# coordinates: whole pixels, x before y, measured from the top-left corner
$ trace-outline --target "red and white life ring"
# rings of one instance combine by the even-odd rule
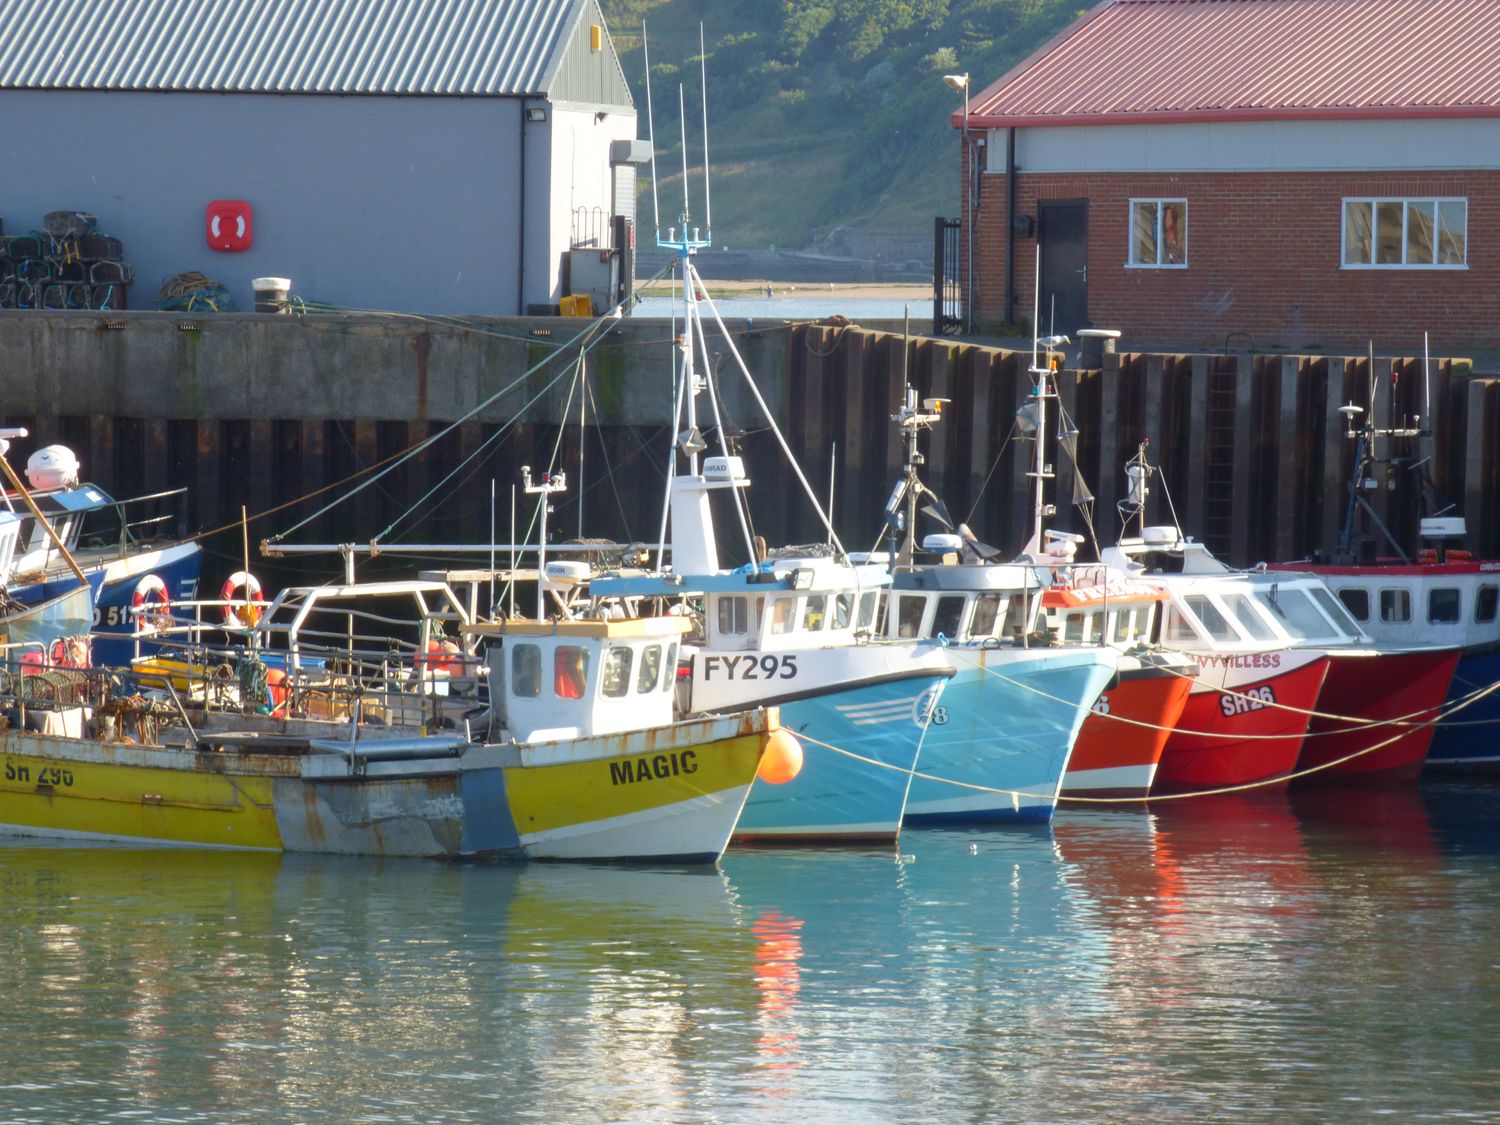
[[[226,603],[240,602],[240,605],[226,604],[223,608],[223,621],[225,625],[252,627],[258,622],[265,602],[260,581],[248,571],[234,572],[225,582],[220,593],[220,600]]]
[[[170,594],[163,580],[155,574],[147,574],[138,583],[132,595],[131,612],[136,632],[143,632],[150,628],[160,628],[170,623]]]

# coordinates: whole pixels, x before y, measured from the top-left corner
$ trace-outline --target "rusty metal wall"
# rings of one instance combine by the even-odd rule
[[[32,427],[36,445],[61,441],[80,453],[87,475],[120,496],[189,485],[183,532],[225,529],[209,540],[206,580],[239,568],[241,508],[250,518],[250,543],[293,527],[347,489],[355,470],[381,463],[435,433],[481,396],[468,383],[493,386],[535,359],[524,339],[461,361],[439,327],[386,331],[349,365],[330,364],[319,339],[345,332],[299,332],[270,381],[253,377],[259,339],[227,323],[209,326],[219,359],[188,380],[148,347],[142,360],[115,349],[121,334],[90,330],[110,347],[65,349],[69,364],[53,364],[36,348],[33,369],[11,368],[1,422]],[[1366,402],[1369,361],[1363,357],[1126,354],[1106,357],[1102,371],[1063,372],[1061,398],[1079,428],[1079,464],[1096,498],[1094,526],[1106,544],[1118,535],[1124,464],[1144,439],[1162,473],[1148,521],[1177,523],[1235,564],[1296,558],[1335,539],[1342,518],[1352,451],[1339,405]],[[883,508],[903,462],[893,418],[908,378],[922,395],[950,398],[943,421],[924,442],[926,480],[959,519],[1008,554],[1020,547],[1030,526],[1030,444],[1012,435],[1014,413],[1029,393],[1029,353],[833,324],[766,326],[758,323],[739,337],[815,493],[833,496],[835,527],[851,550],[880,544]],[[368,541],[410,507],[418,513],[389,536],[395,566],[400,541],[488,542],[492,522],[505,542],[520,465],[564,467],[575,486],[555,502],[553,539],[587,536],[654,541],[659,524],[669,424],[664,325],[641,323],[616,351],[601,357],[587,432],[577,429],[577,404],[541,401],[510,428],[489,411],[343,504],[295,531],[293,541]],[[1434,483],[1468,520],[1470,549],[1500,558],[1500,378],[1472,375],[1465,360],[1442,359],[1433,365]],[[748,458],[757,532],[773,544],[824,538],[768,430],[729,383],[728,361],[719,363],[728,426]],[[1394,414],[1421,412],[1421,359],[1398,356]],[[1415,490],[1402,487],[1376,496],[1393,527],[1415,528]],[[1083,521],[1064,498],[1052,526],[1084,531]],[[87,363],[97,366],[65,392],[42,390]],[[120,384],[160,372],[156,390],[123,393]],[[1054,457],[1060,495],[1072,495],[1073,471]],[[521,530],[535,507],[522,496],[515,504]],[[1377,355],[1373,363],[1385,386],[1394,361]],[[431,352],[451,358],[430,365],[421,343],[432,335]],[[1392,408],[1381,394],[1376,417],[1388,421]]]

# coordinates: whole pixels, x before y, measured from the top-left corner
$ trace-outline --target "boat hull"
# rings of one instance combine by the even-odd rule
[[[686,721],[656,730],[598,736],[521,748],[520,764],[504,769],[505,791],[523,851],[529,858],[607,861],[714,862],[727,845],[750,792],[770,729],[764,710],[726,717]]]
[[[1477,651],[1464,653],[1459,660],[1447,701],[1448,707],[1460,707],[1450,713],[1446,709],[1444,719],[1436,726],[1426,761],[1426,768],[1438,771],[1500,771],[1500,689],[1478,695],[1500,681],[1500,645]]]
[[[1328,660],[1323,653],[1291,649],[1241,656],[1221,657],[1193,654],[1201,666],[1176,729],[1166,741],[1151,794],[1186,793],[1253,785],[1265,788],[1283,787],[1295,768],[1310,717],[1327,672]]]
[[[737,843],[799,842],[893,844],[899,836],[910,780],[928,729],[927,716],[943,694],[947,673],[924,672],[778,701],[783,726],[803,741],[804,762],[796,778],[779,785],[756,782],[733,837]]]
[[[184,543],[138,553],[104,564],[104,578],[97,597],[92,645],[94,663],[101,666],[126,667],[138,651],[155,652],[160,646],[153,642],[143,642],[137,647],[133,599],[136,588],[144,577],[154,575],[162,580],[171,600],[190,600],[196,597],[201,570],[202,550],[196,543]]]
[[[1104,692],[1082,725],[1062,785],[1062,797],[1124,800],[1145,798],[1153,785],[1164,748],[1182,716],[1192,689],[1193,677],[1172,669],[1145,665],[1122,673],[1118,682]]]
[[[1299,785],[1335,782],[1396,783],[1413,780],[1422,770],[1433,735],[1432,721],[1439,716],[1453,680],[1460,653],[1454,649],[1424,649],[1405,652],[1363,651],[1357,654],[1332,653],[1328,672],[1298,760]],[[1428,724],[1414,727],[1394,725],[1401,722]],[[1359,721],[1354,726],[1331,715]]]
[[[1019,650],[955,644],[946,649],[956,672],[945,688],[923,745],[918,775],[912,781],[904,819],[907,824],[980,823],[1044,823],[1053,818],[1061,782],[1081,726],[1095,701],[1116,671],[1114,650],[1096,648]]]
[[[381,750],[402,740],[360,740],[363,756],[354,765],[341,753],[250,752],[152,747],[20,730],[0,731],[0,833],[169,845],[340,854],[452,858],[490,856],[607,861],[713,862],[725,848],[774,724],[774,712],[758,711],[732,717],[675,724],[670,728],[526,746],[441,747],[442,739],[414,739],[411,752],[382,756]],[[58,710],[54,725],[82,727],[82,711]]]

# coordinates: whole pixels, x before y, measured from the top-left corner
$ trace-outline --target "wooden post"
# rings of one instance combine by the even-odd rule
[[[961,497],[944,498],[950,504],[950,512],[956,521],[961,521],[965,513],[980,503],[987,476],[994,459],[998,436],[993,419],[996,377],[981,349],[967,347],[959,349],[958,360],[965,373],[964,381],[971,389],[965,403],[955,402],[948,407],[945,425],[967,425],[969,453],[965,486]]]
[[[1475,522],[1466,525],[1469,533],[1464,544],[1472,550],[1486,551],[1485,539],[1494,540],[1495,533],[1479,523],[1488,512],[1485,506],[1489,483],[1486,479],[1487,466],[1493,464],[1497,449],[1493,444],[1494,411],[1487,411],[1488,402],[1494,397],[1489,391],[1500,386],[1500,382],[1472,378],[1467,386],[1465,489],[1462,513]]]
[[[1234,565],[1246,565],[1249,561],[1253,491],[1250,487],[1251,474],[1255,470],[1254,433],[1255,379],[1253,357],[1242,353],[1236,362],[1233,474],[1236,485],[1231,511],[1230,554]]]
[[[1208,355],[1194,355],[1191,360],[1189,403],[1189,431],[1198,438],[1192,443],[1189,463],[1185,466],[1187,477],[1187,506],[1183,515],[1190,527],[1206,528],[1206,489],[1210,453],[1208,440],[1210,391],[1213,376]]]
[[[1301,538],[1300,532],[1307,489],[1302,487],[1306,472],[1299,422],[1299,361],[1296,357],[1284,356],[1281,361],[1280,382],[1280,405],[1276,460],[1276,510],[1274,514],[1275,561],[1289,560],[1294,556]]]
[[[196,522],[204,527],[223,523],[226,509],[223,500],[221,481],[221,424],[217,418],[197,420],[196,429],[193,505],[198,517]]]
[[[1122,384],[1126,364],[1139,368],[1141,357],[1133,354],[1123,358],[1119,353],[1105,353],[1099,378],[1101,386],[1100,433],[1098,478],[1095,484],[1096,512],[1104,514],[1104,526],[1099,529],[1103,538],[1100,546],[1107,546],[1115,537],[1111,530],[1117,525],[1112,518],[1120,493],[1126,462],[1135,452],[1135,444],[1121,434],[1122,429],[1128,422],[1122,409]]]
[[[1322,506],[1319,547],[1326,551],[1336,547],[1343,525],[1347,502],[1347,476],[1351,450],[1346,436],[1347,424],[1339,409],[1345,402],[1347,361],[1345,357],[1330,357],[1327,361],[1327,380],[1326,407],[1322,424],[1323,465],[1321,486]]]

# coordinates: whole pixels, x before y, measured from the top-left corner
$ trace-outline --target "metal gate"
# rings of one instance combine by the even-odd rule
[[[963,291],[960,273],[962,264],[960,236],[962,220],[937,217],[935,221],[934,240],[934,293],[933,332],[938,335],[958,333],[963,324]]]

